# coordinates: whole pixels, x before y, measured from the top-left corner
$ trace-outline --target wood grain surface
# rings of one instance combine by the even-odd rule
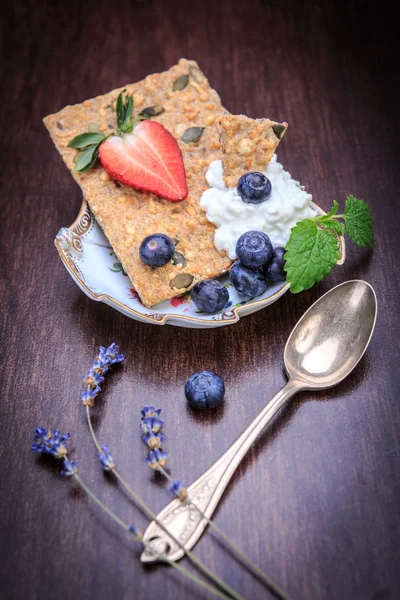
[[[117,341],[128,360],[110,375],[94,410],[94,425],[102,443],[108,443],[122,471],[156,512],[170,500],[165,484],[143,464],[145,451],[138,430],[138,411],[144,403],[162,405],[172,474],[189,483],[214,461],[284,382],[283,346],[293,326],[306,309],[329,288],[348,279],[362,278],[374,285],[380,306],[377,327],[367,354],[349,379],[331,391],[300,394],[275,420],[243,461],[215,515],[216,523],[297,600],[395,600],[400,598],[399,395],[399,221],[398,64],[394,55],[396,24],[380,3],[232,1],[52,2],[9,2],[2,9],[1,130],[1,400],[0,597],[5,600],[201,599],[210,597],[164,566],[145,568],[139,561],[140,549],[58,473],[58,469],[28,450],[36,424],[71,432],[74,457],[79,461],[82,478],[124,519],[146,528],[146,520],[114,481],[102,476],[80,402],[81,376],[92,361],[98,345]],[[231,112],[288,121],[291,127],[279,149],[279,159],[313,194],[315,201],[326,209],[350,192],[370,202],[376,226],[376,246],[372,254],[349,245],[347,262],[314,288],[299,295],[287,294],[275,304],[226,328],[202,331],[140,324],[84,296],[64,270],[52,242],[58,229],[72,222],[81,204],[81,194],[57,154],[41,122],[44,115],[171,66],[182,56],[197,60]],[[207,532],[194,551],[249,600],[271,596],[239,566],[215,535]],[[187,408],[183,391],[186,378],[198,369],[212,369],[224,376],[228,393],[223,408],[201,415]]]

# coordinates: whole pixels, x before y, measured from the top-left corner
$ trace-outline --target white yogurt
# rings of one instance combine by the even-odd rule
[[[237,193],[236,188],[228,188],[224,185],[222,163],[219,159],[211,163],[206,174],[207,181],[210,186],[201,196],[200,205],[206,212],[207,219],[216,226],[214,241],[218,251],[225,250],[231,259],[236,259],[235,249],[238,238],[247,231],[256,230],[265,232],[270,238],[273,246],[285,246],[290,236],[290,231],[298,221],[315,215],[315,211],[310,206],[312,195],[302,190],[299,182],[292,179],[290,175],[277,160],[276,154],[263,172],[271,182],[272,192],[269,199],[259,204],[249,204],[244,202]]]

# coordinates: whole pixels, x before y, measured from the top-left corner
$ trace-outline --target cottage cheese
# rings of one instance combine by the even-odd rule
[[[232,260],[236,258],[235,249],[238,238],[247,231],[256,230],[265,232],[270,238],[273,246],[285,246],[289,238],[291,229],[298,221],[316,215],[310,204],[313,196],[302,189],[299,182],[292,179],[290,175],[277,160],[275,154],[264,172],[272,184],[272,192],[269,199],[259,204],[249,204],[242,201],[235,188],[226,188],[223,178],[222,162],[218,160],[211,163],[206,175],[207,181],[210,187],[201,195],[200,206],[206,213],[207,219],[216,226],[214,241],[218,251],[225,250]]]

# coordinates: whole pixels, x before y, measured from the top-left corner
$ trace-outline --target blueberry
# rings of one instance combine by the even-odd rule
[[[193,374],[187,381],[185,387],[185,395],[190,405],[194,408],[202,410],[209,408],[215,408],[222,402],[225,392],[225,387],[223,378],[212,372],[204,370]]]
[[[254,297],[260,295],[265,291],[267,284],[264,273],[261,269],[251,269],[243,265],[237,260],[232,266],[230,272],[230,280],[235,289],[242,294],[249,297]]]
[[[229,299],[229,293],[227,289],[220,281],[214,280],[206,280],[196,283],[191,293],[191,297],[193,302],[198,309],[204,312],[210,313],[220,311],[225,307]]]
[[[258,231],[250,231],[243,234],[238,240],[236,247],[236,254],[241,263],[245,266],[251,268],[255,268],[260,267],[268,263],[272,257],[273,247],[269,237],[265,233]]]
[[[272,253],[272,257],[270,261],[267,265],[265,269],[265,273],[267,280],[274,282],[285,281],[286,279],[286,274],[284,270],[285,261],[283,257],[286,251],[284,247],[275,247]]]
[[[165,266],[172,258],[175,249],[173,241],[168,236],[158,233],[146,237],[142,242],[139,249],[140,257],[144,264],[155,267]]]
[[[237,186],[237,192],[244,202],[248,203],[257,204],[264,202],[270,197],[272,189],[271,182],[266,176],[259,172],[249,172],[240,177]]]

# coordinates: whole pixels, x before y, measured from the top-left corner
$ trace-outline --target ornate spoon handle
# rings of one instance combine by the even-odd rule
[[[290,379],[287,383],[261,411],[241,435],[215,463],[188,488],[189,502],[183,503],[178,499],[173,500],[158,514],[157,518],[164,526],[185,549],[190,550],[199,539],[207,525],[207,521],[199,512],[210,518],[214,511],[235,470],[254,441],[280,408],[286,403],[288,399],[304,387],[300,382]],[[165,532],[156,522],[152,520],[144,535],[144,541],[152,541],[153,546],[158,544],[171,561],[176,561],[184,555],[184,551]],[[144,550],[141,557],[141,562],[153,562],[158,559],[151,553]]]

